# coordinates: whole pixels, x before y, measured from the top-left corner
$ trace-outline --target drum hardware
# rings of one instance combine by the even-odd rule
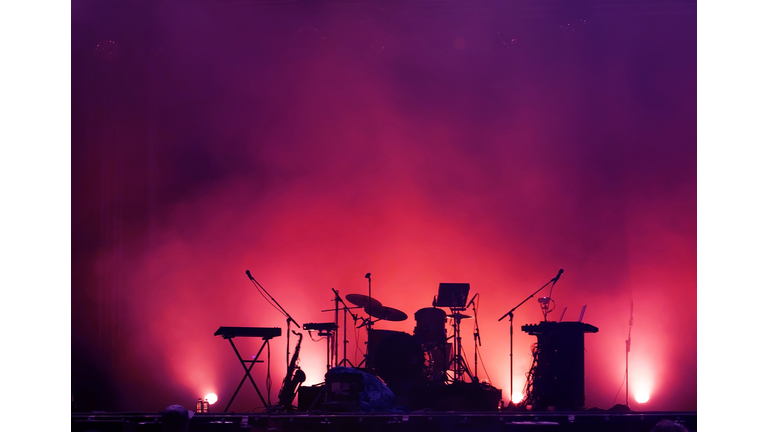
[[[368,296],[357,294],[348,294],[346,297],[349,301],[359,307],[363,307],[368,315],[368,319],[363,321],[363,325],[365,326],[368,340],[370,340],[370,336],[373,322],[371,312],[375,306],[378,308],[384,307],[381,303],[371,297],[371,290],[372,292],[371,283],[371,273],[367,273],[365,277],[368,281]],[[365,368],[369,368],[370,349],[367,343],[364,358],[361,363],[357,366],[358,368],[365,364]]]
[[[335,311],[335,317],[334,323],[338,328],[339,320],[338,314],[340,310],[338,305],[342,305],[343,315],[343,359],[339,362],[338,345],[338,334],[334,336],[333,352],[329,364],[333,364],[336,366],[343,366],[354,367],[353,363],[347,359],[347,346],[349,342],[347,338],[347,312],[353,318],[353,325],[355,328],[360,317],[351,310],[340,296],[338,291],[333,288],[331,288],[334,293],[335,308],[330,310],[323,310],[322,312]],[[362,301],[361,297],[367,297],[356,294],[351,294],[346,296],[349,301],[357,306],[357,303]]]
[[[368,320],[366,326],[368,340],[370,340],[370,336],[372,328],[371,311],[373,307],[373,299],[371,295],[372,290],[371,286],[372,284],[371,273],[367,273],[365,277],[368,281],[368,302],[367,306]],[[370,344],[366,344],[366,353],[362,362],[357,366],[359,367],[364,363],[366,368],[370,368]]]
[[[425,362],[425,374],[429,382],[436,383],[443,383],[448,379],[446,374],[450,360],[453,355],[453,344],[445,341],[438,343],[422,344],[422,348],[426,355]]]
[[[358,327],[355,322],[356,328],[366,327],[367,341],[371,342],[371,333],[373,329],[373,323],[380,320],[391,321],[405,321],[409,315],[397,309],[383,306],[381,302],[371,297],[371,273],[367,273],[365,277],[368,281],[369,296],[358,294],[347,294],[346,299],[356,306],[362,307],[368,315]],[[356,367],[360,368],[371,369],[373,353],[371,351],[371,343],[366,343],[366,350],[363,361]]]
[[[465,374],[469,376],[472,381],[476,381],[463,356],[461,343],[460,326],[462,319],[470,319],[473,317],[460,313],[466,309],[468,293],[470,288],[469,283],[440,283],[439,288],[438,295],[434,302],[436,306],[449,308],[451,312],[448,317],[452,318],[454,354],[449,363],[453,373],[451,380],[455,382],[462,381]]]
[[[370,315],[381,320],[391,321],[395,322],[407,320],[407,314],[399,310],[389,307],[382,306],[378,308],[372,308],[371,310],[365,309]]]
[[[363,295],[359,294],[349,294],[345,296],[348,301],[358,307],[363,308],[371,307],[372,308],[380,308],[384,306],[379,301],[368,296]]]
[[[467,316],[458,312],[465,309],[451,308],[451,314],[449,315],[453,320],[453,346],[456,347],[453,357],[449,363],[451,365],[453,373],[452,380],[454,382],[463,381],[464,375],[468,375],[473,382],[477,380],[472,374],[463,356],[461,343],[460,328],[461,320]]]

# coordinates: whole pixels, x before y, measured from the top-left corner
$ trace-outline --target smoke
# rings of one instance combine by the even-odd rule
[[[586,405],[606,408],[621,402],[630,306],[634,301],[629,390],[647,388],[651,395],[646,409],[696,409],[696,229],[695,52],[684,51],[686,39],[659,55],[667,34],[652,40],[631,33],[608,39],[617,30],[607,25],[583,43],[540,41],[532,30],[515,42],[523,47],[510,51],[496,41],[498,22],[486,29],[488,18],[427,21],[422,26],[379,20],[363,23],[285,12],[272,24],[222,8],[209,15],[188,4],[183,14],[156,15],[156,33],[164,42],[147,67],[156,123],[150,129],[158,164],[125,171],[127,190],[146,185],[150,211],[131,220],[119,245],[106,244],[93,255],[93,272],[123,268],[119,292],[121,336],[114,338],[123,359],[116,377],[125,409],[155,409],[181,400],[187,405],[212,390],[224,405],[244,373],[227,341],[212,335],[219,326],[281,327],[283,336],[273,339],[254,368],[255,381],[274,403],[285,372],[286,347],[294,351],[296,338],[286,343],[286,319],[245,276],[246,269],[298,323],[334,321],[333,292],[368,294],[365,272],[372,272],[372,297],[409,315],[403,322],[378,321],[374,328],[413,333],[415,311],[430,307],[440,282],[468,282],[481,301],[476,311],[481,338],[479,375],[509,395],[509,320],[500,318],[564,269],[551,295],[565,320],[577,320],[582,305],[588,305],[583,319],[600,330],[586,336]],[[536,298],[550,293],[547,287],[514,312],[513,388],[522,390],[534,340],[519,327],[542,320]],[[304,337],[300,359],[310,384],[322,382],[326,364],[326,341]],[[350,322],[348,357],[356,365],[363,360],[365,333]],[[245,412],[261,405],[247,381],[231,409]],[[468,363],[474,369],[473,320],[462,320],[463,345]],[[257,354],[261,340],[234,339],[244,359]],[[676,49],[687,56],[668,57]],[[136,156],[143,150],[121,149]]]

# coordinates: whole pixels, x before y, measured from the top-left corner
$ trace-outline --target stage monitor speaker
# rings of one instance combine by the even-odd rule
[[[300,386],[298,393],[298,411],[308,411],[312,409],[317,409],[322,402],[322,398],[321,394],[325,387],[324,383],[320,383],[312,386]]]

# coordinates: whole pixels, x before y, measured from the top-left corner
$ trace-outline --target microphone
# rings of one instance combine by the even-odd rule
[[[365,276],[365,278],[370,279],[371,275],[371,273],[367,273]]]
[[[247,275],[249,279],[253,279],[249,270],[246,270],[246,275]]]
[[[467,307],[472,304],[473,304],[476,297],[477,297],[478,293],[475,293],[475,294],[472,298],[467,304]]]
[[[563,269],[560,269],[556,277],[551,280],[552,283],[554,283],[558,281],[563,272]]]

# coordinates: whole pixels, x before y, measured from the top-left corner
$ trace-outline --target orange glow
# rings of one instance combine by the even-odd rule
[[[209,393],[204,396],[204,399],[207,399],[208,401],[211,405],[215,404],[218,399],[217,395],[214,393]]]
[[[164,148],[165,131],[135,131],[158,145],[157,161],[145,168],[147,146],[107,146],[97,153],[102,134],[93,132],[93,143],[79,144],[78,200],[73,199],[73,232],[86,231],[73,254],[72,334],[91,346],[108,333],[121,360],[112,384],[126,410],[159,411],[171,401],[195,400],[214,388],[230,400],[244,372],[229,341],[212,335],[219,326],[281,328],[281,334],[263,347],[261,338],[236,338],[233,342],[244,360],[261,353],[251,373],[267,405],[275,401],[298,343],[280,309],[287,311],[298,324],[335,322],[335,295],[364,294],[407,314],[405,321],[377,321],[373,329],[414,333],[416,311],[431,307],[441,282],[468,282],[477,303],[463,313],[474,317],[460,321],[464,359],[477,375],[503,391],[505,401],[521,402],[537,339],[520,328],[543,320],[536,298],[547,296],[557,301],[551,320],[578,321],[582,306],[588,305],[583,320],[600,330],[583,338],[586,407],[611,408],[619,390],[654,396],[647,409],[692,410],[696,408],[697,278],[695,84],[696,64],[669,77],[666,67],[635,74],[623,53],[600,60],[611,69],[599,76],[586,61],[584,75],[545,63],[486,85],[486,71],[499,69],[494,58],[478,65],[477,92],[466,68],[442,68],[441,56],[470,61],[484,41],[471,29],[445,29],[445,40],[427,51],[435,68],[401,74],[400,60],[372,75],[370,66],[336,49],[318,51],[317,56],[290,56],[271,67],[245,57],[229,67],[243,76],[219,81],[226,88],[194,115],[205,119]],[[364,359],[367,335],[358,307],[338,334],[338,357],[357,367]],[[327,340],[304,333],[299,360],[307,386],[322,383],[327,369]],[[637,118],[656,119],[657,97],[670,94],[669,110],[685,102],[686,115],[666,118],[654,127],[640,127]],[[247,379],[230,409],[246,413],[264,405]],[[172,106],[190,90],[157,84],[157,106]],[[192,123],[185,114],[159,109],[164,117],[151,119],[154,128]],[[628,381],[622,385],[627,360],[626,343],[632,303],[634,311]],[[583,83],[596,86],[594,104],[583,110]],[[128,174],[114,185],[92,182],[112,172]],[[520,304],[563,269],[560,281]],[[391,53],[393,44],[385,36],[376,44]],[[248,269],[264,288],[265,294],[245,276]],[[658,90],[649,98],[639,91],[647,87]],[[142,165],[136,171],[123,160]],[[473,335],[477,326],[477,362]],[[170,57],[162,64],[174,71]],[[508,44],[513,35],[498,35]]]

